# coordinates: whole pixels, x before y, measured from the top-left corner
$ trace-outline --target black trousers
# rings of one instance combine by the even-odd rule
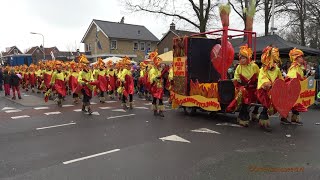
[[[81,91],[83,95],[83,99],[82,102],[85,103],[90,103],[91,97],[87,95],[84,89],[81,90]]]
[[[159,101],[159,105],[163,105],[163,100],[162,99],[158,99],[154,97],[153,98],[152,104],[155,105],[157,104],[157,99]]]
[[[126,96],[122,95],[122,103],[126,103],[126,98],[127,100]],[[133,95],[131,94],[129,94],[129,102],[132,102],[133,100]]]

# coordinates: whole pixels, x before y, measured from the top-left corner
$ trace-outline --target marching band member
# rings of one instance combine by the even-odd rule
[[[33,93],[35,92],[35,89],[34,89],[36,85],[36,80],[35,67],[32,63],[29,67],[29,78],[28,76],[30,87]]]
[[[73,100],[74,103],[77,104],[79,103],[79,92],[77,92],[78,82],[79,70],[76,63],[73,61],[71,61],[70,64],[70,69],[71,69],[70,73],[68,77],[68,81],[69,89],[70,89],[72,94]]]
[[[97,67],[97,68],[94,74],[94,79],[98,81],[98,83],[97,87],[96,87],[99,92],[99,97],[100,103],[105,103],[105,92],[106,92],[108,87],[108,83],[106,75],[106,71],[105,69],[103,60],[100,58],[98,58]]]
[[[116,88],[116,69],[114,69],[112,60],[109,60],[107,63],[107,68],[108,68],[107,72],[108,82],[109,86],[108,87],[109,98],[112,99],[114,99],[114,96]]]

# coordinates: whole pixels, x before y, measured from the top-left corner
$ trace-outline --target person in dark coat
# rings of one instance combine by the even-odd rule
[[[5,92],[5,96],[10,96],[10,83],[9,85],[10,81],[10,78],[9,73],[7,69],[5,69],[3,73],[4,88]]]
[[[16,99],[16,95],[15,93],[17,90],[18,98],[21,99],[20,88],[19,89],[20,79],[17,74],[16,75],[13,69],[12,69],[10,73],[10,79],[9,83],[12,89],[13,95],[12,99],[14,100]]]

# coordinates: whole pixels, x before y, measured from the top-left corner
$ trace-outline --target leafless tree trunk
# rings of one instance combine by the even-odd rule
[[[126,8],[132,12],[145,12],[153,14],[158,14],[171,17],[177,18],[185,21],[197,28],[201,32],[205,32],[207,29],[208,21],[214,16],[213,9],[218,4],[214,4],[211,0],[201,0],[197,1],[191,0],[183,0],[184,3],[175,5],[174,3],[181,3],[174,0],[142,0],[138,1],[134,0],[125,0]]]

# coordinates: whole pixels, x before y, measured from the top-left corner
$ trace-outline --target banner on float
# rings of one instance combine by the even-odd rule
[[[300,81],[301,89],[301,91],[299,97],[296,102],[296,104],[300,103],[307,107],[308,107],[314,104],[315,103],[316,89],[316,82],[314,78],[314,77],[311,76],[303,81]]]
[[[179,106],[192,107],[199,107],[205,110],[210,111],[217,111],[221,110],[220,103],[219,104],[218,98],[207,98],[199,95],[187,96],[180,95],[172,92],[171,91],[172,108],[175,109],[179,107]]]

